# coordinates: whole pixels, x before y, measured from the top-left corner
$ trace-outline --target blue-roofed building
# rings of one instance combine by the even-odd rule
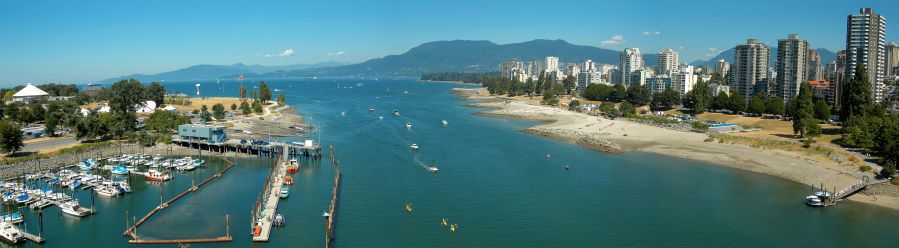
[[[202,125],[188,124],[183,124],[178,126],[178,132],[180,139],[188,141],[201,142],[205,142],[211,144],[217,144],[227,142],[227,135],[223,126]]]

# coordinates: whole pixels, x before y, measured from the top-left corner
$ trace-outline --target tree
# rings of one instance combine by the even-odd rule
[[[558,104],[559,100],[557,98],[555,93],[551,91],[550,91],[543,93],[543,99],[541,103],[545,105],[550,105],[554,106]]]
[[[761,116],[765,111],[766,108],[765,103],[761,96],[757,94],[757,95],[753,96],[747,108],[747,112],[757,116]]]
[[[623,101],[627,98],[627,94],[625,86],[621,84],[620,84],[613,86],[610,92],[609,93],[608,100],[613,101],[619,102]]]
[[[163,86],[159,83],[154,81],[148,86],[146,94],[147,94],[146,98],[149,100],[154,101],[157,105],[158,106],[162,106],[164,103],[165,96],[166,90],[164,86]]]
[[[242,100],[246,98],[247,94],[247,90],[246,88],[241,86],[239,92],[239,99]]]
[[[653,93],[652,98],[651,107],[655,109],[669,109],[673,108],[676,104],[680,103],[680,96],[677,92],[670,88],[669,88],[664,91]]]
[[[262,104],[258,101],[253,101],[252,106],[253,111],[257,114],[263,114],[264,112]]]
[[[783,116],[784,114],[784,106],[783,99],[776,97],[770,97],[766,100],[765,105],[765,113],[773,115]]]
[[[201,116],[201,120],[204,122],[206,122],[208,121],[210,116],[207,105],[202,105],[200,111]]]
[[[524,86],[524,91],[530,98],[535,91],[535,85],[536,85],[534,81],[531,77],[528,77]]]
[[[827,102],[821,99],[818,99],[814,104],[814,118],[824,121],[830,120],[831,114],[831,109]]]
[[[238,106],[234,103],[231,103],[233,104],[230,106],[231,111],[233,111],[237,110]]]
[[[718,93],[718,95],[711,99],[710,108],[712,110],[723,110],[728,108],[728,105],[730,101],[730,99],[727,93],[723,91]],[[732,93],[735,94],[737,93]]]
[[[730,94],[729,98],[728,107],[727,109],[735,113],[739,113],[745,111],[746,107],[746,102],[744,98],[741,94],[736,93],[734,94]]]
[[[617,110],[614,103],[610,102],[603,102],[600,106],[600,111],[602,111],[604,113],[611,115],[617,115]]]
[[[570,95],[572,90],[576,87],[576,78],[572,75],[570,75],[563,79],[563,86],[566,92],[566,94]]]
[[[241,103],[240,108],[243,115],[247,115],[251,113],[252,113],[252,111],[249,104],[248,105],[247,101],[241,101]]]
[[[30,101],[29,104],[29,112],[30,114],[27,122],[32,123],[38,122],[44,120],[45,118],[46,111],[43,106],[44,101]]]
[[[13,153],[19,150],[24,146],[23,139],[23,134],[21,130],[20,126],[5,120],[0,120],[0,150],[4,153]]]
[[[285,96],[282,94],[284,93],[280,94],[279,93],[278,99],[277,101],[279,105],[284,105],[286,102]]]
[[[261,103],[266,103],[271,100],[272,100],[272,93],[271,91],[265,82],[266,81],[260,81],[259,90],[259,100],[263,102]]]
[[[108,132],[108,128],[101,122],[100,118],[100,114],[95,111],[90,111],[87,116],[81,118],[75,128],[76,138],[83,141],[86,140],[94,140],[101,137],[105,136]]]
[[[874,104],[873,98],[872,87],[868,79],[868,74],[864,63],[860,63],[856,68],[854,77],[843,86],[842,99],[840,114],[841,120],[845,121],[853,116],[866,114],[864,112],[868,106]]]
[[[589,84],[584,91],[583,97],[589,100],[596,101],[605,100],[608,98],[612,88],[607,85],[603,84]]]
[[[788,116],[792,119],[796,114],[796,112],[798,108],[798,98],[795,97],[789,101],[785,106],[784,116]]]
[[[642,85],[634,86],[627,88],[626,93],[626,101],[638,106],[643,106],[649,104],[651,97],[648,87]]]
[[[625,117],[633,115],[636,113],[636,107],[632,104],[628,102],[624,102],[620,104],[619,105],[619,111],[621,116],[625,116]]]
[[[572,100],[569,104],[568,106],[569,110],[574,111],[579,111],[580,107],[580,101],[576,100]]]
[[[111,134],[115,137],[122,138],[126,132],[135,130],[136,120],[135,112],[137,107],[142,104],[145,96],[145,90],[143,86],[139,81],[132,79],[118,81],[110,87],[109,102],[110,112],[114,117],[115,122],[110,128]]]
[[[800,137],[809,140],[813,137],[820,135],[821,131],[818,121],[814,117],[814,105],[812,100],[811,85],[807,82],[803,82],[800,87],[800,91],[797,97],[795,98],[797,103],[793,119],[793,129],[795,134],[799,134]]]
[[[178,125],[185,124],[189,124],[191,120],[187,117],[175,111],[156,111],[148,116],[145,122],[147,129],[152,130],[158,133],[166,133],[171,132],[177,130]]]
[[[214,105],[213,105],[212,109],[213,113],[213,117],[217,120],[223,120],[225,117],[225,108],[223,104],[219,103],[218,103]]]
[[[684,106],[693,110],[693,112],[697,114],[702,113],[708,110],[712,98],[711,93],[711,89],[708,84],[699,79],[692,90],[686,94],[683,100]]]

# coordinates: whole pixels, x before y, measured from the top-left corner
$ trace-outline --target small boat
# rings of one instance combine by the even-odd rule
[[[129,193],[133,192],[133,191],[129,184],[125,181],[119,181],[113,183],[119,190],[120,192],[125,193]]]
[[[369,110],[369,112],[375,112],[376,111],[375,107],[370,107]]]
[[[30,201],[33,198],[26,192],[21,195],[20,195],[15,198],[15,202],[19,204],[24,204]]]
[[[441,223],[443,226],[447,226],[448,224],[448,220],[446,218],[442,218]]]
[[[204,164],[205,162],[204,160],[200,159],[195,159],[194,161],[193,159],[193,164],[197,166],[200,166]]]
[[[565,170],[569,170],[569,166],[568,165],[564,165],[563,168]]]
[[[458,225],[456,224],[452,224],[450,227],[450,231],[452,232],[456,232],[456,231],[458,227]]]
[[[436,173],[440,170],[435,166],[430,166],[432,167],[427,167],[427,170],[432,173]]]
[[[282,214],[281,213],[277,213],[273,221],[273,225],[276,227],[282,227],[286,225],[286,222]]]
[[[383,120],[384,117],[383,116],[379,116],[379,120]]]
[[[283,90],[277,89],[272,90],[275,92],[280,92]]]
[[[446,120],[442,120],[442,125],[445,127],[449,126],[448,125],[448,121]]]
[[[398,110],[394,110],[396,111],[393,111],[393,115],[396,116],[400,116],[400,112]]]
[[[7,222],[7,223],[16,224],[20,223],[24,221],[24,219],[20,212],[16,211],[15,212],[11,212],[6,214],[0,215],[0,221]]]
[[[98,195],[106,197],[114,197],[118,195],[120,193],[118,189],[117,189],[108,182],[103,182],[105,183],[95,188],[95,191]]]
[[[818,196],[812,195],[810,195],[806,197],[805,202],[807,205],[815,207],[819,207],[824,206],[823,202],[821,200]]]
[[[20,230],[11,223],[4,221],[0,221],[0,239],[5,243],[12,244],[16,244],[20,243],[25,242],[25,238]]]
[[[552,157],[552,155],[548,153],[546,155],[547,159],[551,159]]]
[[[126,167],[120,165],[112,168],[111,171],[112,174],[121,175],[126,175],[130,172],[129,171]]]
[[[405,91],[402,93],[407,94],[408,94],[408,91]]]
[[[408,213],[412,213],[413,212],[413,208],[411,203],[406,203],[404,207],[405,209]]]
[[[346,116],[346,113],[345,112],[341,112],[341,116]]]
[[[286,171],[289,173],[297,173],[299,168],[299,162],[295,159],[291,159],[290,161],[289,159],[288,167]]]
[[[279,193],[279,197],[283,199],[288,197],[289,193],[289,187],[287,186],[282,186],[280,189]]]
[[[289,176],[288,176],[284,178],[284,184],[289,185],[293,185],[294,183],[293,177]]]
[[[408,122],[405,124],[406,128],[410,128],[411,130],[412,126],[411,122]]]
[[[167,174],[165,174],[156,170],[151,169],[145,174],[145,178],[150,181],[167,181],[171,179],[171,175]]]
[[[72,200],[63,203],[59,205],[59,207],[63,213],[73,216],[80,217],[82,217],[90,214],[93,213],[93,210],[84,208],[79,205],[77,201]]]
[[[410,149],[414,151],[420,150],[419,149],[419,145],[418,145],[414,143],[410,145]]]

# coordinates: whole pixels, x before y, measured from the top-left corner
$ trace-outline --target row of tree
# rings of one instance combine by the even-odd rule
[[[880,163],[883,168],[880,175],[888,177],[893,175],[899,162],[899,117],[888,112],[885,107],[874,102],[872,85],[868,80],[868,72],[863,63],[856,67],[855,76],[844,85],[840,113],[840,117],[843,122],[843,136],[841,140],[843,144],[864,149],[878,155],[882,158]]]

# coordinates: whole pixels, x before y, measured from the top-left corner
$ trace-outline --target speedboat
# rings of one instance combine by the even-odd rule
[[[406,128],[412,128],[412,126],[411,122],[408,122],[405,124]]]
[[[277,213],[273,221],[273,225],[276,227],[282,227],[286,225],[286,222],[282,214],[281,213]]]
[[[383,116],[379,116],[379,120],[383,120]]]
[[[25,238],[20,230],[11,223],[4,221],[0,221],[0,238],[3,242],[11,244],[17,244],[25,241]]]
[[[7,222],[12,224],[16,224],[20,223],[24,221],[24,219],[20,212],[16,211],[5,214],[1,215],[0,216],[0,221]]]
[[[411,203],[406,203],[404,207],[405,209],[408,213],[412,213],[413,212],[413,208]]]
[[[396,110],[393,112],[394,116],[400,116],[400,112],[397,110]]]
[[[151,169],[145,174],[145,178],[148,180],[153,181],[166,181],[172,179],[171,175],[165,174],[156,170]]]
[[[283,186],[280,188],[279,197],[283,199],[283,198],[287,198],[289,194],[289,187],[287,186]]]
[[[195,159],[194,161],[193,159],[193,164],[197,166],[200,166],[204,164],[205,162],[204,160],[200,159]]]
[[[130,172],[129,171],[126,167],[119,165],[112,168],[111,171],[112,174],[121,175],[126,175]]]
[[[414,151],[417,151],[419,148],[420,147],[416,144],[414,143],[410,145],[410,149]]]
[[[448,121],[446,120],[442,120],[442,125],[445,127],[449,126],[448,125]]]
[[[184,163],[186,164],[177,167],[176,169],[180,171],[190,171],[196,168],[197,166],[196,164],[192,163]]]
[[[72,216],[81,217],[88,215],[93,212],[93,210],[84,208],[79,205],[77,201],[71,200],[72,201],[67,201],[63,203],[59,204],[59,207],[63,213],[67,214]]]
[[[370,107],[369,110],[369,112],[374,112],[376,109],[374,107]]]
[[[427,167],[427,170],[432,173],[436,173],[440,170],[436,167],[436,164],[435,166]]]

